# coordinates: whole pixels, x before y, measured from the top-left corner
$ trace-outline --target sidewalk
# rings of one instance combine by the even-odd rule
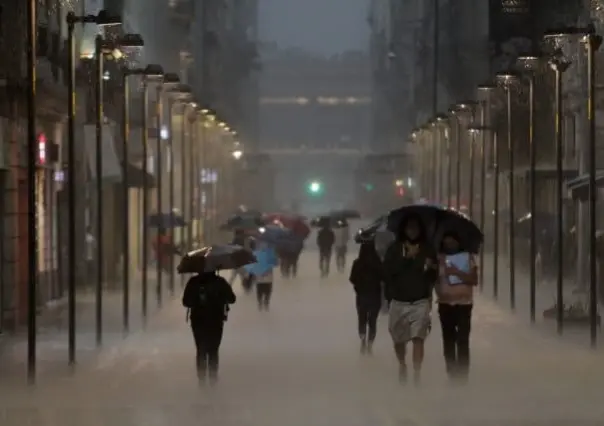
[[[536,316],[535,329],[550,335],[557,335],[557,325],[555,319],[544,319],[543,311],[554,306],[556,299],[556,281],[546,280],[537,284],[536,293]],[[517,267],[515,284],[516,290],[515,305],[515,312],[518,317],[530,324],[530,277],[528,272]],[[497,304],[507,309],[511,309],[509,285],[510,275],[508,260],[506,256],[501,256],[499,260],[499,277],[498,284],[499,290]],[[564,324],[563,339],[583,347],[590,347],[589,325],[576,325]],[[493,296],[493,256],[485,253],[484,262],[484,287],[483,296],[492,300]],[[564,298],[566,305],[582,299],[573,293],[575,286],[573,281],[567,279],[564,283]],[[604,335],[600,334],[599,339],[604,339]],[[604,348],[604,342],[599,346]]]
[[[120,344],[127,336],[142,330],[145,326],[142,314],[142,288],[140,274],[136,274],[130,281],[129,333],[125,332],[123,322],[123,295],[121,289],[105,289],[103,294],[102,337],[102,347],[97,347],[96,338],[96,295],[94,289],[80,290],[76,296],[76,363],[84,364],[94,359],[100,352]],[[68,368],[68,306],[66,299],[57,302],[38,315],[37,358],[38,376],[60,374]],[[14,334],[0,335],[0,377],[3,381],[8,378],[22,379],[26,373],[27,345],[27,330],[23,329]],[[148,303],[147,320],[151,319],[159,312],[156,291],[157,277],[153,269],[148,275]],[[162,275],[163,305],[169,304],[173,299],[168,287],[170,278],[166,275]],[[175,296],[181,296],[180,278],[175,276]]]

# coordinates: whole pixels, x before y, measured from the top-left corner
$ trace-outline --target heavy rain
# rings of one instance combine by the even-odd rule
[[[13,0],[0,3],[0,231],[0,426],[162,426],[166,425],[283,426],[463,426],[604,425],[601,317],[604,277],[602,126],[600,66],[604,8],[603,0],[412,0]]]

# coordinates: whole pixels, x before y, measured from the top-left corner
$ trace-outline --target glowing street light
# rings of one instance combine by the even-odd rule
[[[236,149],[236,150],[232,152],[232,155],[235,160],[237,160],[241,159],[243,155],[243,151],[240,149]]]

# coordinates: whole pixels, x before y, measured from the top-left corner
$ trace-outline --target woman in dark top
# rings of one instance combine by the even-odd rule
[[[397,239],[387,250],[384,261],[384,277],[386,298],[390,301],[389,322],[389,331],[393,340],[396,355],[399,362],[399,379],[404,383],[407,378],[406,353],[407,343],[412,342],[412,357],[415,383],[419,383],[421,368],[424,356],[424,341],[428,336],[431,325],[430,319],[432,292],[438,276],[438,269],[435,251],[427,239],[422,221],[416,217],[409,217],[402,225]]]
[[[358,257],[353,263],[349,280],[353,284],[356,295],[356,306],[358,318],[358,331],[361,342],[361,353],[371,353],[377,330],[377,320],[381,306],[382,300],[382,264],[373,242],[368,242],[361,245]]]
[[[211,381],[216,381],[219,361],[219,348],[222,340],[224,323],[227,318],[228,306],[236,302],[236,297],[227,281],[213,271],[196,275],[188,281],[183,294],[182,305],[189,309],[189,317],[197,351],[196,362],[198,377],[200,381],[205,380],[207,373]]]

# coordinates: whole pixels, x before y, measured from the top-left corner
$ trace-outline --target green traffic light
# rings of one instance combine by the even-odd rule
[[[319,195],[320,194],[323,192],[323,187],[321,183],[317,181],[312,181],[314,182],[310,182],[308,186],[308,190],[311,194],[315,195]]]

